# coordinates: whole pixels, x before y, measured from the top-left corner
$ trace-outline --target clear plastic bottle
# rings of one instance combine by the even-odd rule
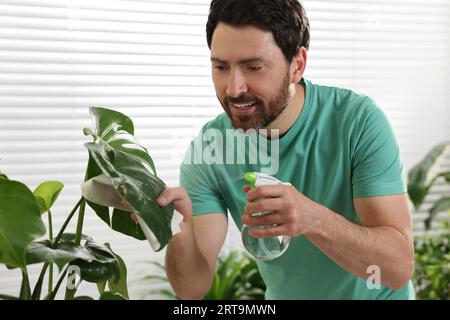
[[[290,241],[290,236],[280,236],[256,238],[249,235],[249,231],[256,228],[270,228],[277,225],[269,226],[261,226],[251,227],[244,224],[241,232],[242,238],[245,249],[253,256],[257,259],[264,260],[272,260],[282,255],[288,248]],[[244,179],[249,183],[251,189],[261,185],[274,185],[283,184],[290,185],[290,183],[284,183],[269,175],[262,173],[252,172],[248,172],[244,175]],[[262,216],[272,213],[270,212],[259,212],[252,215],[253,216]]]

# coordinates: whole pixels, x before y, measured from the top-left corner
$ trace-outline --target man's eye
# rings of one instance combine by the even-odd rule
[[[222,65],[215,65],[214,68],[215,69],[219,71],[223,71],[226,70],[226,67]]]
[[[248,69],[253,72],[259,71],[263,68],[260,66],[249,66]]]

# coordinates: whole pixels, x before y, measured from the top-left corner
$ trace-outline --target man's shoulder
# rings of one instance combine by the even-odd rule
[[[362,106],[371,107],[376,106],[375,101],[369,96],[365,94],[359,92],[355,90],[343,87],[333,86],[317,84],[312,84],[312,86],[319,97],[327,99],[333,97],[335,102],[339,104],[345,104],[348,106]]]
[[[369,114],[374,113],[381,111],[374,99],[367,95],[351,89],[343,87],[333,86],[318,84],[311,84],[312,92],[320,110],[324,113],[328,110],[330,113],[342,120],[342,118],[349,118],[355,120],[359,118],[366,118]]]

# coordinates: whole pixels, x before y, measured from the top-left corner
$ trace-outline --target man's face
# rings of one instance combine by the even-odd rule
[[[236,129],[248,130],[252,128],[257,129],[265,128],[277,118],[287,106],[290,97],[289,90],[291,79],[289,72],[289,66],[281,50],[276,44],[271,31],[265,31],[253,26],[235,27],[220,22],[214,32],[211,44],[212,77],[217,96],[222,106]]]

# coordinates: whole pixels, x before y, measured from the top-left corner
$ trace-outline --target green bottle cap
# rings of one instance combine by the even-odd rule
[[[255,185],[257,176],[255,172],[247,172],[246,174],[245,172],[244,179],[250,184],[250,188],[252,189],[256,187]]]

